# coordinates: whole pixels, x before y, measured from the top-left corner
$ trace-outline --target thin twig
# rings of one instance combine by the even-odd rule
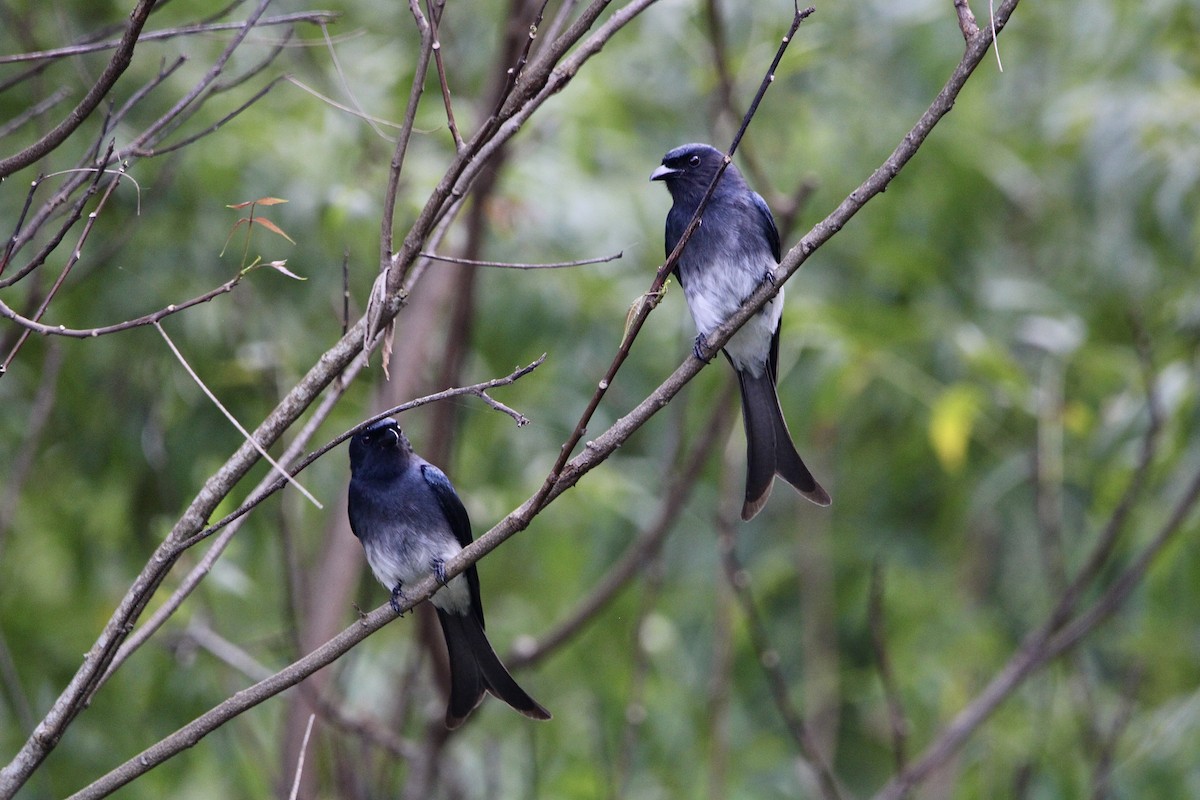
[[[430,25],[421,11],[418,0],[409,0],[409,8],[419,32],[421,41],[407,105],[390,164],[388,180],[384,194],[383,211],[381,218],[380,271],[388,272],[393,262],[393,233],[395,209],[401,174],[408,145],[415,123],[416,115],[423,92],[434,40]],[[369,341],[382,326],[380,321],[369,320],[364,334]]]
[[[283,79],[320,100],[331,107],[367,121],[373,129],[377,130],[379,126],[401,129],[402,124],[364,113],[343,104],[309,86],[298,79],[293,75],[284,75]],[[389,138],[386,133],[380,131],[380,136],[385,139]]]
[[[318,509],[323,509],[323,505],[271,456],[241,424],[208,387],[191,366],[158,321],[152,323],[176,358],[191,378],[214,405],[239,432],[259,453],[267,462]]]
[[[126,151],[136,153],[148,148],[152,142],[159,141],[168,133],[183,122],[185,110],[193,107],[189,115],[196,113],[203,103],[203,99],[197,102],[198,98],[210,96],[206,94],[221,75],[230,59],[253,29],[258,25],[271,0],[260,0],[258,4],[245,20],[237,25],[235,34],[210,67],[191,89],[187,92],[163,114],[126,145]]]
[[[828,800],[839,800],[842,796],[836,780],[802,716],[792,703],[787,679],[782,670],[779,651],[773,646],[750,591],[750,578],[736,556],[735,539],[731,534],[721,538],[721,555],[727,579],[741,607],[746,620],[749,636],[760,666],[764,672],[773,701],[787,730],[815,774],[822,794]],[[732,530],[734,522],[730,519],[725,522],[726,530]]]
[[[447,120],[447,124],[455,146],[456,151],[461,151],[465,145],[459,131],[455,120],[442,52],[439,30],[439,26],[445,5],[445,0],[426,0],[429,21],[433,38],[432,48]]]
[[[198,296],[177,304],[171,304],[152,313],[119,323],[92,328],[81,329],[69,328],[63,325],[44,324],[20,315],[0,300],[0,317],[6,318],[31,332],[43,335],[85,339],[98,337],[155,324],[168,317],[232,291],[242,281],[243,275],[239,274],[228,281]]]
[[[552,269],[567,268],[614,261],[623,258],[623,250],[612,255],[562,262],[534,263],[502,262],[468,259],[442,255],[428,252],[421,252],[420,256],[431,260],[471,266],[513,269]]]
[[[0,56],[0,65],[13,63],[32,62],[67,58],[117,48],[123,40],[107,40],[34,52]],[[243,22],[200,23],[141,33],[138,39],[139,43],[165,40],[181,36],[236,30],[244,26]],[[339,19],[340,12],[328,11],[308,11],[267,17],[257,23],[259,27],[290,25],[305,22],[324,26]]]
[[[897,771],[903,770],[907,762],[907,740],[910,728],[890,658],[885,627],[884,587],[883,568],[877,560],[872,571],[868,610],[868,622],[871,638],[871,643],[884,692],[892,738],[892,749]]]
[[[332,64],[344,91],[351,102],[358,115],[367,122],[375,133],[381,137],[385,136],[383,132],[366,113],[348,81],[329,33],[327,23],[321,22],[320,27]]]
[[[291,791],[289,796],[289,800],[296,800],[300,787],[300,782],[303,771],[305,756],[310,736],[315,718],[316,714],[310,714],[301,746]]]
[[[142,147],[131,148],[128,152],[139,157],[150,158],[167,154],[183,148],[217,131],[244,112],[263,98],[282,81],[288,80],[288,76],[278,76],[261,88],[247,100],[215,122],[196,133],[186,137],[165,147],[154,148]]]
[[[30,184],[22,209],[18,216],[12,233],[6,243],[3,255],[0,259],[0,276],[2,276],[10,261],[18,242],[18,236],[21,232],[26,218],[31,207],[34,195],[38,187],[45,178],[45,174],[39,174]],[[0,289],[9,284],[0,282]]]
[[[83,248],[94,226],[99,214],[114,191],[125,171],[126,165],[123,164],[117,175],[112,179],[93,211],[89,215],[84,227],[77,239],[76,244],[59,275],[43,299],[35,313],[32,321],[36,323],[44,314],[82,254]],[[0,366],[0,375],[5,374],[31,332],[27,325]],[[104,172],[98,170],[91,188],[95,190]],[[112,149],[111,144],[109,148],[110,154]],[[2,315],[4,309],[0,309]]]

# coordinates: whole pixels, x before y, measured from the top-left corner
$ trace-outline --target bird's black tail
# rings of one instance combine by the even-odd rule
[[[754,377],[746,370],[738,369],[747,446],[747,470],[745,498],[741,516],[743,520],[751,520],[766,503],[771,491],[776,473],[782,477],[805,497],[817,505],[826,506],[831,502],[830,496],[815,479],[798,454],[792,441],[779,403],[771,370],[765,368],[759,377]]]
[[[479,620],[473,614],[459,615],[436,609],[447,644],[451,677],[451,688],[445,723],[451,729],[458,727],[481,702],[484,692],[488,691],[527,717],[539,720],[551,719],[550,713],[526,693],[511,676],[494,651]]]

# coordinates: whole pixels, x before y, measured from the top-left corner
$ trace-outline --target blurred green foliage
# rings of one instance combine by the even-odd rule
[[[738,553],[801,710],[828,709],[813,726],[849,791],[867,795],[893,772],[892,744],[867,615],[871,568],[882,565],[889,648],[916,753],[970,700],[1054,605],[1031,481],[1035,450],[1052,471],[1067,570],[1076,571],[1131,480],[1148,417],[1138,335],[1146,341],[1163,417],[1162,443],[1108,579],[1156,533],[1197,468],[1200,188],[1200,10],[1189,0],[1022,4],[1001,38],[1002,73],[990,54],[914,161],[789,284],[779,391],[799,448],[835,499],[830,510],[812,509],[781,485],[760,518],[738,530]],[[391,2],[332,3],[338,74],[319,29],[301,27],[265,77],[293,76],[219,131],[173,154],[140,161],[104,211],[48,321],[80,328],[128,319],[206,291],[241,268],[240,239],[219,255],[239,212],[226,206],[269,195],[290,201],[262,211],[297,242],[255,231],[249,254],[286,261],[304,282],[257,270],[234,291],[163,323],[204,379],[243,424],[258,421],[341,333],[342,252],[348,253],[352,313],[360,314],[378,266],[380,212],[392,144],[364,122],[302,90],[300,84],[387,121],[401,119],[419,40],[406,10]],[[529,263],[624,253],[622,260],[562,271],[481,271],[466,382],[489,379],[548,352],[546,365],[496,396],[535,421],[523,429],[471,398],[455,400],[461,424],[449,470],[481,532],[538,488],[618,346],[626,311],[660,264],[667,194],[646,179],[667,148],[689,140],[726,145],[733,127],[720,110],[704,2],[662,0],[616,38],[518,134],[488,209],[487,258]],[[817,797],[772,701],[741,617],[723,586],[714,519],[724,494],[741,480],[741,432],[729,439],[735,478],[720,484],[721,458],[713,458],[651,573],[620,595],[580,635],[520,680],[556,715],[550,725],[529,725],[492,701],[450,745],[463,797]],[[0,544],[0,762],[7,762],[67,682],[154,546],[240,438],[147,328],[90,341],[30,339],[0,383],[0,477],[27,446],[37,450]],[[1117,616],[1072,654],[1029,680],[941,773],[927,796],[1069,798],[1092,793],[1103,733],[1129,715],[1112,755],[1112,797],[1186,797],[1200,792],[1200,553],[1193,519]],[[821,6],[796,37],[742,147],[771,183],[754,187],[775,204],[807,180],[815,187],[784,241],[790,247],[884,159],[933,98],[963,50],[950,2],[874,0]],[[273,671],[295,658],[281,528],[310,570],[348,477],[344,455],[334,452],[302,475],[324,512],[288,491],[255,513],[200,590],[95,698],[21,796],[58,797],[77,789],[250,682],[181,634],[201,620]],[[654,515],[678,440],[695,441],[728,371],[716,363],[612,458],[480,565],[492,639],[501,651],[561,620]],[[267,797],[280,783],[281,699],[256,708],[121,792],[120,797]],[[450,4],[440,29],[458,123],[467,135],[480,120],[507,3]],[[674,284],[592,422],[597,434],[655,387],[687,353],[694,330]],[[366,713],[384,704],[418,647],[408,618],[367,641],[332,668],[349,708]],[[738,103],[748,103],[792,14],[790,2],[720,3]],[[160,115],[207,70],[228,34],[143,43],[113,99],[119,104],[179,53],[189,59],[114,138]],[[60,45],[125,17],[125,4],[60,2],[46,15],[6,3],[0,41],[4,55]],[[432,70],[402,182],[396,227],[401,236],[454,153]],[[346,768],[370,776],[379,796],[397,795],[409,769],[320,722],[308,764],[328,797]],[[53,64],[33,80],[0,92],[0,122],[64,85],[73,103],[108,58],[103,52]],[[379,358],[316,437],[321,442],[366,416]],[[52,349],[62,353],[49,424],[34,443],[25,434]],[[178,138],[215,123],[261,85],[249,83],[211,101]],[[0,231],[15,225],[33,169],[0,185]],[[151,18],[154,30],[188,23],[210,12],[206,3],[173,0]],[[39,276],[2,292],[19,309],[62,268],[62,247]],[[234,60],[242,70],[269,52],[280,31],[266,28]],[[713,673],[720,616],[731,617],[730,672]],[[28,125],[0,140],[5,155],[28,143],[38,131]],[[712,684],[728,684],[728,716],[714,723]],[[66,147],[37,169],[71,169],[80,150]],[[385,594],[365,575],[359,603],[373,609]],[[403,419],[419,450],[429,410]]]

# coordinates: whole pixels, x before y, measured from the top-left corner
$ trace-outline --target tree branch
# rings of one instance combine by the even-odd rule
[[[64,120],[27,148],[7,158],[0,159],[0,178],[4,178],[36,162],[62,144],[92,113],[131,63],[134,48],[138,41],[143,27],[157,0],[139,0],[130,17],[129,24],[105,69],[80,102]]]

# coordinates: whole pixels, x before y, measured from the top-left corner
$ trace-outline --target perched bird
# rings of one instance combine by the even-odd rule
[[[348,510],[352,531],[360,539],[375,577],[391,592],[391,605],[399,614],[405,585],[432,573],[444,587],[431,597],[444,634],[449,658],[451,688],[445,723],[449,729],[458,727],[489,691],[524,715],[539,720],[548,720],[552,715],[525,692],[504,667],[486,637],[478,574],[474,565],[447,582],[444,565],[473,540],[468,513],[443,471],[416,455],[394,419],[379,420],[352,438],[349,450],[351,470]]]
[[[706,337],[730,317],[765,280],[773,282],[781,256],[779,235],[772,215],[763,198],[750,189],[737,167],[729,164],[702,215],[702,222],[689,240],[674,270],[699,333],[694,347],[698,358],[707,346]],[[777,473],[818,506],[830,505],[830,497],[806,467],[793,445],[776,393],[778,351],[784,296],[782,289],[729,340],[722,349],[738,375],[747,443],[747,474],[742,520],[750,520],[765,506]],[[725,154],[706,144],[688,144],[669,150],[649,180],[664,180],[673,200],[665,225],[667,255],[674,250],[723,161]]]

